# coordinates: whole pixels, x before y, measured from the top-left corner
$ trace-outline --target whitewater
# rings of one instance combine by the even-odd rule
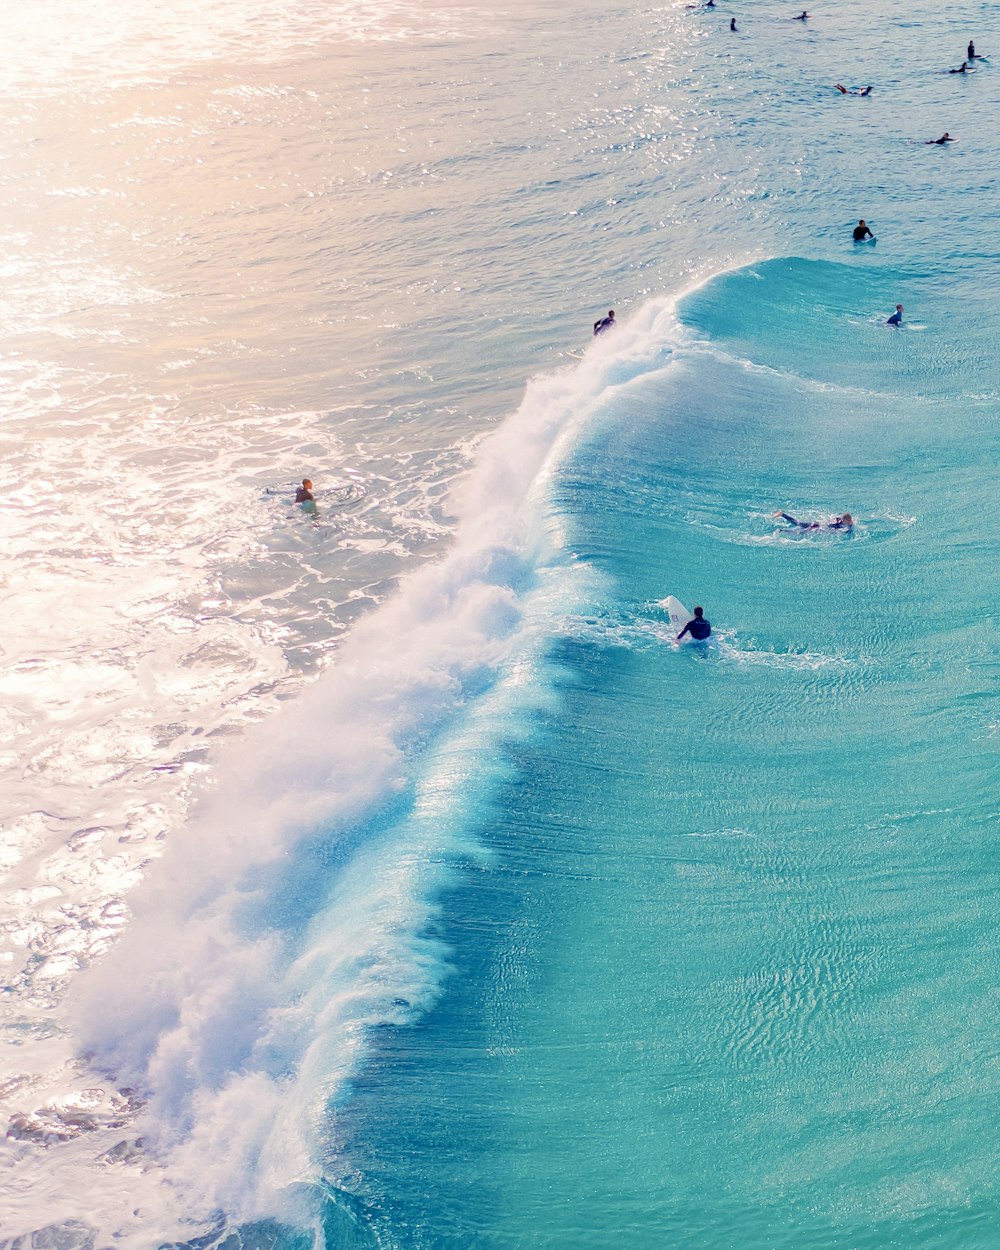
[[[5,1120],[0,1238],[5,1246],[572,1247],[990,1247],[996,1244],[996,868],[995,421],[999,394],[993,111],[1000,69],[951,77],[970,37],[988,54],[996,18],[985,5],[956,17],[931,4],[810,9],[779,3],[620,8],[225,0],[157,7],[16,2],[2,13],[3,64],[3,580],[0,1098]],[[704,605],[716,632],[709,648],[677,648],[658,602],[668,592]],[[775,511],[821,521],[849,509],[854,532],[792,531]],[[317,483],[315,510],[291,502],[303,475]],[[613,306],[619,327],[595,341],[590,326]],[[864,216],[878,244],[850,242]]]

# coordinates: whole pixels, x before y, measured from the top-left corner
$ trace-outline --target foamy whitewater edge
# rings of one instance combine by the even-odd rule
[[[678,335],[676,298],[651,300],[612,335],[595,341],[578,367],[532,379],[520,408],[480,445],[471,472],[454,494],[455,540],[447,556],[404,577],[396,594],[353,627],[330,671],[221,758],[214,786],[129,900],[133,920],[106,959],[81,974],[70,1002],[71,1042],[88,1067],[130,1094],[140,1108],[134,1120],[49,1148],[19,1146],[18,1185],[5,1233],[18,1234],[84,1218],[100,1237],[143,1248],[265,1218],[316,1230],[324,1176],[330,1169],[329,1111],[365,1059],[372,1026],[404,1023],[434,1002],[451,956],[426,934],[457,861],[484,853],[467,836],[468,815],[497,782],[503,745],[530,731],[531,716],[555,697],[546,659],[554,622],[594,598],[599,580],[590,568],[573,560],[549,490],[560,463],[622,389],[670,364]]]

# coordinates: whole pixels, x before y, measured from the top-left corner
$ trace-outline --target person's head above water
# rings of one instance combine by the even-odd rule
[[[703,617],[703,606],[695,606],[693,610],[694,616],[695,618],[700,619]]]
[[[849,512],[845,512],[838,517],[837,519],[842,526],[849,527],[853,525],[853,517]]]

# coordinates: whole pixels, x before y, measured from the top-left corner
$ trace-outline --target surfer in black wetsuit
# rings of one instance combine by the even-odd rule
[[[711,634],[711,626],[709,621],[704,618],[702,606],[695,606],[694,611],[694,616],[677,636],[677,641],[682,640],[687,633],[695,640],[700,641],[706,640]]]
[[[804,11],[800,14],[795,16],[792,20],[799,20],[804,21],[808,20],[808,15],[807,11]]]
[[[967,50],[967,61],[975,61],[976,57],[974,41],[970,39]]]
[[[303,478],[301,487],[297,487],[294,502],[298,504],[310,502],[314,502],[314,496],[312,492],[313,483],[309,478]]]
[[[925,145],[943,145],[955,141],[947,131],[938,140],[925,141]]]
[[[902,304],[897,304],[896,307],[895,312],[886,319],[886,324],[897,327],[901,325],[904,310]]]
[[[821,529],[840,530],[850,530],[853,526],[853,518],[849,512],[834,517],[831,521],[826,522],[810,521],[801,521],[784,512],[779,511],[773,514],[777,517],[781,517],[795,527],[802,530],[817,530]]]
[[[867,225],[865,219],[860,219],[857,226],[853,230],[853,241],[863,241],[867,239],[874,239],[875,237]]]
[[[611,309],[606,317],[594,323],[593,332],[595,337],[616,325],[615,316],[615,311]]]
[[[731,18],[730,27],[730,32],[737,32],[736,22],[735,18]]]
[[[960,67],[948,70],[950,74],[965,74],[970,71],[967,61],[964,61]]]

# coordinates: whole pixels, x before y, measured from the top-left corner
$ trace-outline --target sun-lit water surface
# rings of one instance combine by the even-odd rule
[[[991,1132],[990,768],[995,747],[989,558],[996,342],[991,111],[1000,77],[950,78],[970,34],[989,50],[990,13],[880,12],[853,3],[793,24],[787,6],[645,9],[216,3],[107,9],[65,3],[4,9],[3,296],[3,867],[5,1238],[59,1224],[61,1244],[158,1243],[261,1218],[385,1245],[679,1244],[812,1245],[992,1245],[996,1229]],[[668,589],[710,600],[720,642],[704,661],[674,656],[651,604]],[[820,516],[853,503],[862,521],[849,544],[791,536],[768,523],[771,503]],[[592,320],[612,304],[629,327],[577,368]],[[481,439],[519,406],[526,377],[550,372],[481,457],[474,485],[454,495]],[[666,297],[746,261],[752,268],[689,299],[677,325]],[[845,232],[861,214],[875,225],[878,247],[852,252]],[[304,473],[320,490],[315,514],[290,505]],[[879,323],[902,298],[909,328],[893,337]],[[876,85],[867,100],[832,92],[839,80]],[[391,602],[399,575],[422,568],[425,579]],[[206,787],[220,797],[192,821],[191,802]],[[924,147],[947,127],[957,147]]]

